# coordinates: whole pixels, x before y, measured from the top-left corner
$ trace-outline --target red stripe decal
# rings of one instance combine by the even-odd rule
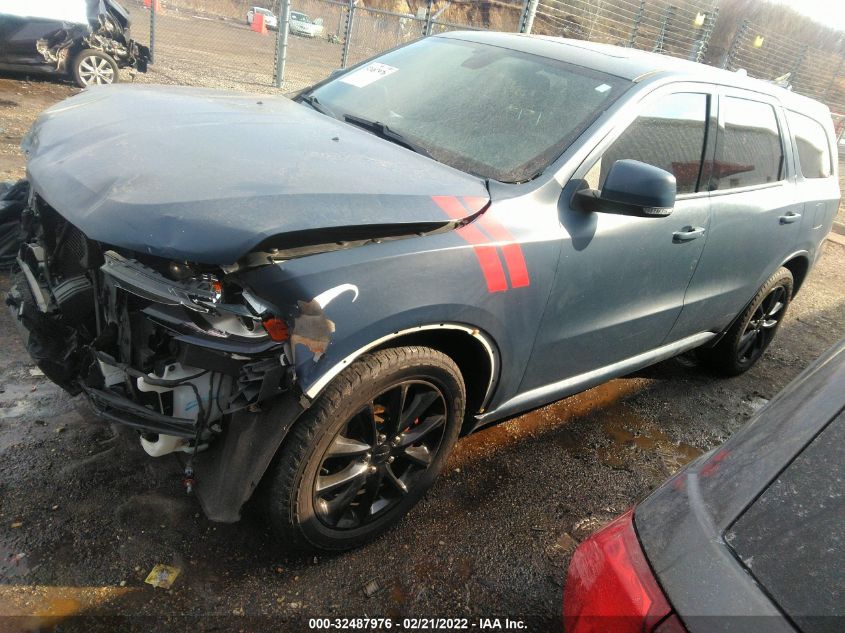
[[[472,245],[487,285],[488,292],[502,292],[508,289],[506,277],[495,246],[486,243],[488,238],[474,225],[470,224],[460,228],[456,232],[468,243]],[[446,196],[432,196],[433,201],[448,215],[454,219],[461,219],[466,217],[466,211],[457,198]]]
[[[512,288],[525,287],[530,285],[530,278],[521,247],[506,228],[489,213],[485,213],[479,220],[480,224],[495,241],[502,243],[501,247],[508,270]],[[470,199],[464,198],[466,204],[471,204]]]

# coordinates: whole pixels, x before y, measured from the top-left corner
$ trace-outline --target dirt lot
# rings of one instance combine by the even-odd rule
[[[203,519],[196,500],[184,493],[176,460],[147,458],[131,431],[96,420],[84,404],[69,398],[34,371],[5,311],[0,316],[0,617],[0,631],[47,630],[58,624],[62,631],[301,630],[308,616],[506,616],[522,618],[536,631],[559,630],[562,587],[570,554],[579,540],[639,499],[688,460],[720,443],[829,345],[845,334],[845,248],[828,241],[818,266],[789,311],[781,333],[760,364],[744,376],[729,380],[714,379],[684,356],[461,440],[444,477],[398,528],[367,548],[340,556],[291,559],[252,512],[240,525],[215,525]],[[15,147],[37,112],[76,89],[49,81],[2,78],[0,82],[0,179],[21,176],[24,164]],[[154,589],[142,581],[156,563],[172,564],[182,570],[171,590]],[[8,281],[0,276],[0,292]]]

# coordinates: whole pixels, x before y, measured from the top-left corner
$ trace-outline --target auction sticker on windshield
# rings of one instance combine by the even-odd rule
[[[364,87],[397,71],[399,69],[382,63],[375,62],[367,65],[341,78],[340,82],[352,85],[358,87]]]

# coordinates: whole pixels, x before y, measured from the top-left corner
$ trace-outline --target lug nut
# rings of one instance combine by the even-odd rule
[[[395,459],[396,458],[392,456],[388,458],[388,463],[393,463]]]
[[[394,444],[398,444],[397,445],[401,442],[401,436],[399,436],[397,435],[394,439]]]
[[[370,473],[374,473],[377,471],[377,467],[373,465],[371,466],[370,466],[368,470]]]
[[[379,434],[378,436],[378,440],[381,444],[382,441],[383,443],[386,438],[386,436],[382,434]]]
[[[371,453],[366,453],[364,457],[365,459],[365,461],[370,461],[372,457]]]

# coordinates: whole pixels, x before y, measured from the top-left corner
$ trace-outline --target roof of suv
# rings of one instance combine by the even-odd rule
[[[829,118],[829,109],[822,103],[792,92],[768,82],[748,77],[742,74],[661,54],[643,51],[631,48],[557,37],[482,31],[458,31],[441,34],[436,37],[464,40],[498,46],[580,65],[636,82],[649,78],[672,77],[680,80],[703,81],[761,92],[778,98],[783,104],[818,117]]]

